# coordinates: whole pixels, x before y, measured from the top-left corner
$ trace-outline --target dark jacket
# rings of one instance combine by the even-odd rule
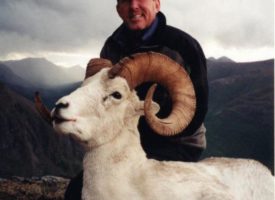
[[[204,132],[199,135],[196,132],[203,122],[207,111],[208,99],[208,90],[207,77],[206,60],[203,52],[198,42],[188,34],[180,30],[166,24],[165,16],[159,11],[156,19],[148,29],[140,32],[135,31],[131,31],[123,24],[108,38],[101,52],[101,57],[111,60],[115,64],[122,58],[138,52],[154,51],[165,54],[183,66],[189,73],[194,86],[197,100],[197,107],[195,115],[191,123],[180,135],[169,138],[157,135],[149,128],[143,117],[140,119],[139,128],[141,135],[141,140],[148,157],[163,160],[181,160],[190,161],[197,160],[200,153],[205,147],[205,141]],[[171,109],[171,102],[169,96],[165,90],[159,86],[156,93],[154,100],[160,104],[161,109],[160,116],[166,116]],[[144,99],[150,83],[141,86],[136,89],[140,98]],[[195,152],[190,151],[189,148],[194,149]],[[187,137],[189,139],[183,139]]]

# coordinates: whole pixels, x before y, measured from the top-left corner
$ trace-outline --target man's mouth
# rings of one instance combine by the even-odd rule
[[[138,20],[142,18],[143,17],[142,14],[132,14],[134,15],[130,15],[130,19],[133,20]]]

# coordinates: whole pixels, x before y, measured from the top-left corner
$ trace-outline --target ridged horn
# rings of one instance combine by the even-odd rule
[[[146,53],[138,53],[119,61],[108,73],[109,77],[113,78],[116,76],[120,76],[126,79],[131,89],[132,89],[145,82],[155,82],[165,87],[171,97],[172,103],[172,110],[168,117],[163,119],[158,118],[151,110],[152,97],[156,87],[154,84],[149,90],[146,97],[144,110],[146,119],[150,127],[157,133],[164,136],[170,136],[178,134],[188,126],[194,116],[196,107],[196,100],[194,88],[191,80],[188,74],[183,67],[168,57],[162,54],[151,52]]]
[[[88,62],[86,70],[85,79],[86,79],[91,76],[92,76],[98,72],[102,69],[107,67],[111,67],[113,66],[111,61],[107,59],[99,58],[96,58],[92,59]]]

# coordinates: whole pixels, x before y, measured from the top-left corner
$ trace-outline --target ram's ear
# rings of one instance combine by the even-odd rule
[[[144,115],[144,101],[140,101],[137,107],[136,111],[137,111],[139,115]],[[157,102],[152,102],[152,106],[151,108],[153,113],[156,114],[159,112],[160,108],[159,104],[155,103]]]

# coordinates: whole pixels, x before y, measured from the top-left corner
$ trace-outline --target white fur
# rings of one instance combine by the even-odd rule
[[[104,69],[95,75],[85,80],[81,87],[69,95],[60,99],[57,103],[69,103],[68,107],[61,110],[62,117],[73,120],[59,124],[54,124],[54,128],[59,132],[63,134],[70,134],[78,140],[86,147],[87,151],[83,161],[84,169],[84,178],[82,196],[83,200],[122,200],[126,199],[137,200],[248,200],[274,200],[274,181],[273,177],[268,169],[256,161],[241,159],[217,158],[210,158],[198,163],[172,162],[161,162],[147,158],[141,146],[137,127],[138,119],[143,113],[143,102],[139,100],[134,91],[130,91],[126,82],[123,78],[117,77],[113,79],[108,79],[107,74],[107,69]],[[122,99],[116,99],[110,95],[115,91],[122,93]]]

